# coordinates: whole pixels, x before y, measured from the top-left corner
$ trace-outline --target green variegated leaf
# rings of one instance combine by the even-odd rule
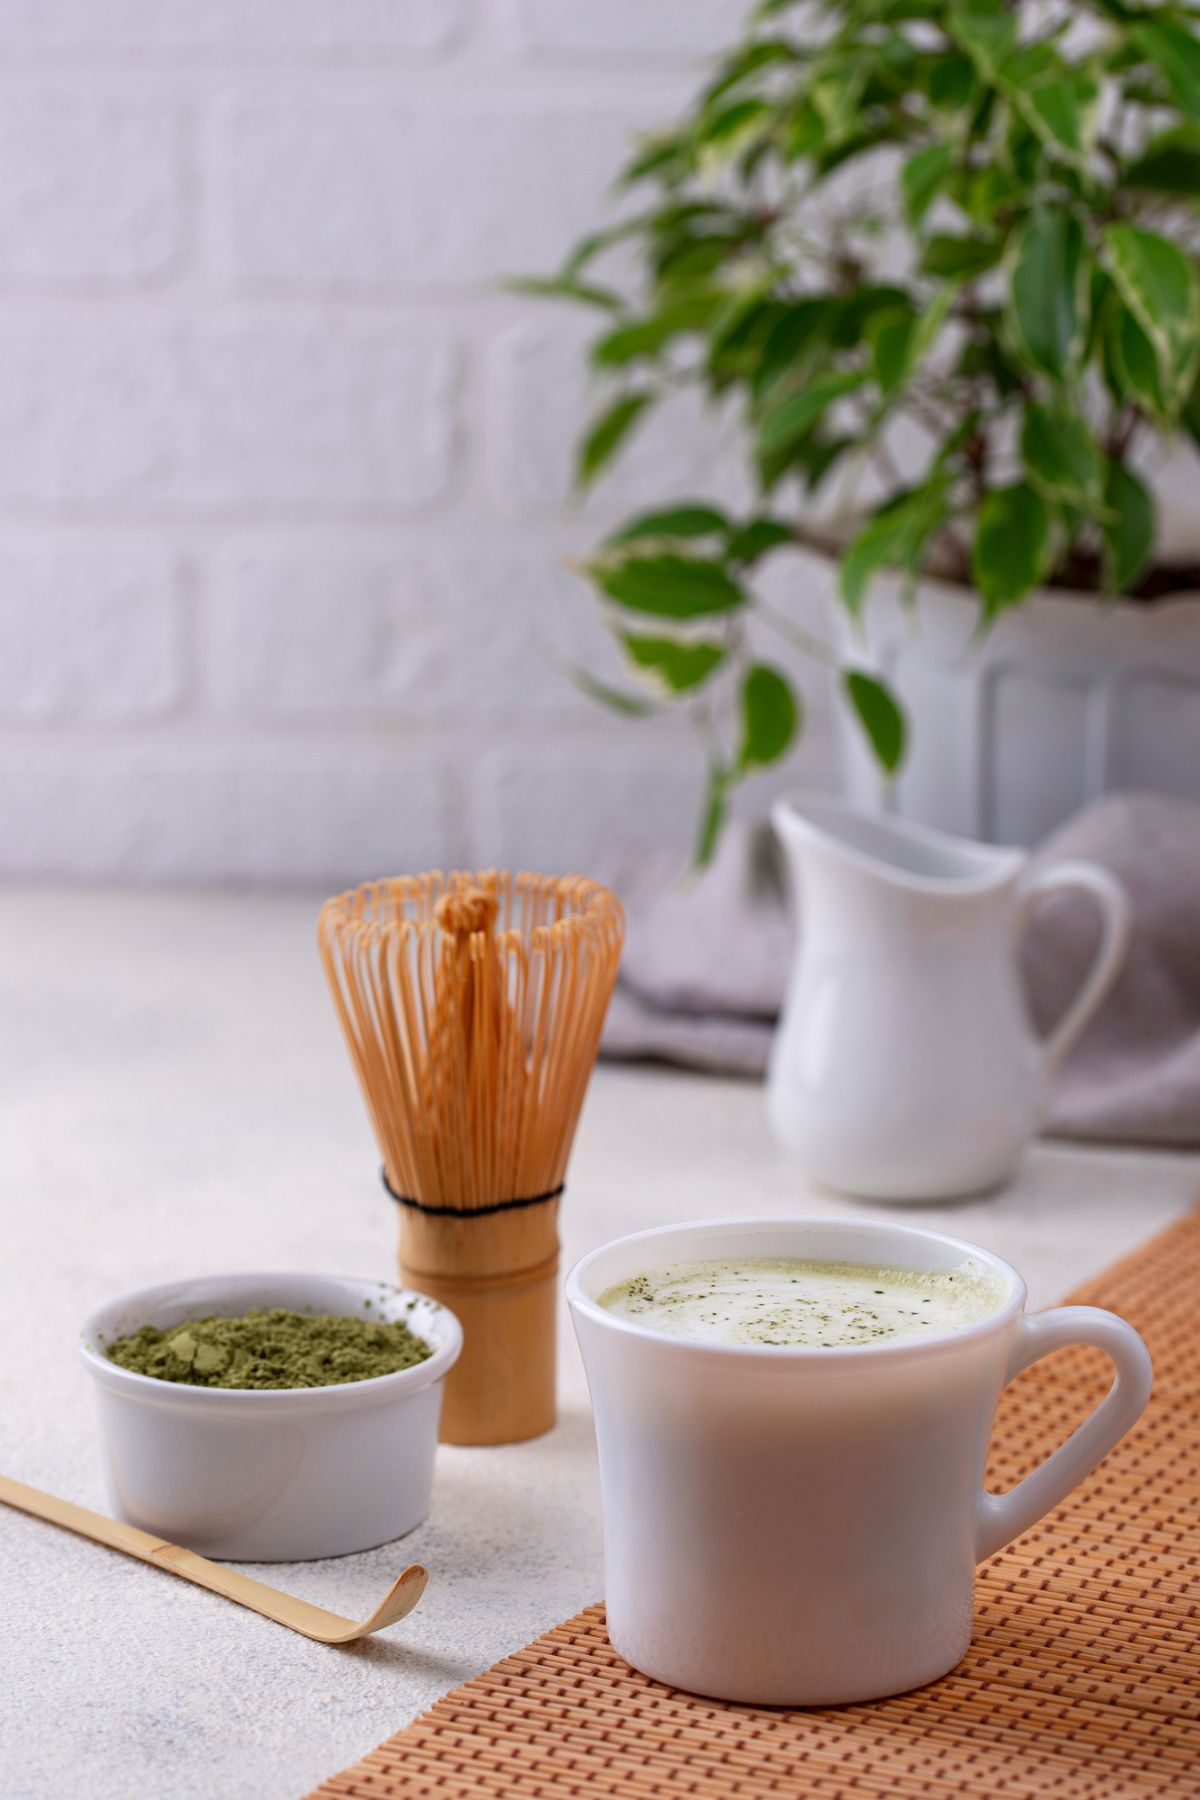
[[[648,391],[638,391],[621,396],[595,421],[583,441],[578,454],[576,481],[578,487],[583,488],[590,484],[615,455],[655,396]]]
[[[917,152],[905,163],[901,177],[901,184],[906,218],[911,226],[918,226],[941,189],[954,164],[955,158],[954,148],[949,142],[943,142],[929,146]]]
[[[910,311],[896,309],[878,317],[873,323],[871,333],[872,367],[875,378],[884,395],[891,395],[905,378],[910,366],[910,356],[917,320]]]
[[[671,340],[683,334],[702,332],[727,300],[721,289],[700,288],[690,293],[685,293],[646,317],[619,324],[593,344],[592,361],[599,368],[617,368],[639,359],[656,357]]]
[[[1089,512],[1094,511],[1099,503],[1104,476],[1103,459],[1085,423],[1077,414],[1065,409],[1053,409],[1031,402],[1026,408],[1021,436],[1021,456],[1029,479],[1049,500],[1067,503]]]
[[[747,564],[755,562],[770,551],[786,544],[794,545],[798,539],[795,528],[769,517],[759,517],[731,530],[727,543],[727,553],[730,561]]]
[[[997,71],[1014,46],[1016,40],[1017,20],[1014,11],[1000,0],[953,0],[946,13],[946,30],[967,51],[980,75],[989,82],[994,81]]]
[[[1200,119],[1200,46],[1193,28],[1182,21],[1160,16],[1147,19],[1134,25],[1130,35],[1142,52],[1159,67],[1184,110],[1194,118]]]
[[[643,695],[628,693],[601,680],[577,663],[560,658],[552,652],[546,650],[547,657],[574,686],[591,700],[624,717],[638,719],[661,714],[664,709],[659,703]]]
[[[937,55],[929,71],[928,90],[930,101],[935,109],[952,114],[966,106],[975,90],[975,76],[972,62],[969,55],[950,53]]]
[[[696,137],[703,168],[718,167],[743,151],[774,122],[774,111],[765,100],[754,98],[744,98],[729,102],[700,123]]]
[[[891,692],[879,678],[859,670],[849,670],[843,673],[843,688],[880,764],[889,775],[895,773],[902,763],[906,746],[907,730],[904,715]]]
[[[703,684],[725,660],[727,652],[723,645],[706,641],[673,639],[623,634],[621,640],[628,657],[638,669],[651,675],[665,692],[673,696],[694,690]]]
[[[752,389],[756,399],[763,402],[774,385],[797,379],[817,356],[826,339],[832,307],[827,299],[814,297],[788,305],[772,325],[764,341],[758,365],[751,378]]]
[[[606,540],[610,546],[639,539],[683,538],[688,539],[721,534],[729,528],[729,522],[725,515],[713,508],[700,503],[690,503],[648,512],[637,516]]]
[[[947,491],[946,480],[939,475],[923,486],[893,497],[870,517],[843,554],[840,566],[839,587],[844,604],[853,615],[859,615],[872,580],[884,568],[898,568],[914,581],[930,540],[944,522]]]
[[[622,311],[623,301],[615,291],[564,276],[546,277],[513,277],[506,285],[511,291],[537,297],[564,299],[590,305],[612,313]]]
[[[1132,589],[1150,557],[1155,535],[1156,522],[1153,498],[1138,477],[1119,463],[1110,461],[1107,466],[1104,493],[1107,517],[1101,527],[1104,541],[1107,583],[1111,591],[1120,594]]]
[[[866,379],[866,371],[852,371],[816,377],[797,392],[769,404],[764,409],[756,440],[757,455],[765,459],[786,453],[812,430],[837,400],[862,387]]]
[[[1069,66],[1049,43],[1043,42],[1018,48],[1006,58],[999,72],[999,86],[1045,149],[1086,171],[1094,144],[1101,86],[1094,70],[1088,64]]]
[[[996,237],[939,235],[930,238],[924,247],[919,266],[923,274],[963,282],[971,280],[985,273],[1000,261],[1004,248],[1003,242]]]
[[[799,726],[800,713],[792,688],[784,675],[769,665],[760,663],[751,667],[744,678],[741,694],[742,729],[738,760],[740,771],[767,765],[781,758],[790,747]]]
[[[754,41],[734,53],[723,62],[715,79],[703,95],[703,102],[708,108],[741,83],[770,65],[794,63],[803,59],[803,53],[794,45],[782,39]]]
[[[657,616],[684,619],[728,612],[743,606],[745,597],[741,588],[720,563],[669,551],[654,555],[634,554],[622,555],[615,552],[584,565],[587,573],[607,597],[626,609]]]
[[[1174,412],[1192,386],[1200,356],[1200,293],[1194,264],[1177,245],[1158,233],[1130,225],[1114,225],[1104,233],[1108,270],[1123,300],[1154,349],[1167,407]]]
[[[1200,200],[1200,128],[1189,125],[1162,132],[1124,171],[1123,180],[1129,187]]]
[[[1031,217],[1016,242],[1008,311],[1017,344],[1032,367],[1062,381],[1069,375],[1085,345],[1089,296],[1089,266],[1082,229],[1074,215],[1060,209],[1048,209]]]
[[[1168,406],[1155,349],[1130,312],[1119,303],[1113,308],[1108,328],[1107,348],[1117,396],[1131,398],[1152,418],[1166,420]]]
[[[981,505],[972,557],[972,575],[984,602],[985,615],[990,618],[1006,608],[1019,605],[1044,576],[1050,543],[1051,513],[1044,499],[1029,484],[1021,483],[989,492]]]

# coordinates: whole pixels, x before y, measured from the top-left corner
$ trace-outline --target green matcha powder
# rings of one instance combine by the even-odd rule
[[[313,1316],[279,1308],[268,1312],[252,1310],[239,1317],[210,1316],[186,1321],[166,1329],[148,1325],[107,1345],[108,1358],[123,1368],[164,1381],[208,1388],[235,1389],[290,1389],[323,1387],[364,1380],[415,1366],[432,1355],[431,1348],[402,1322],[328,1314]]]

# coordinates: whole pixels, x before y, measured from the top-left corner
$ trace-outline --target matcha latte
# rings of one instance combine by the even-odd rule
[[[1004,1294],[1003,1282],[982,1263],[969,1258],[954,1268],[910,1269],[854,1263],[783,1258],[737,1259],[677,1264],[643,1273],[603,1291],[598,1303],[618,1316],[655,1331],[699,1341],[724,1344],[834,1348],[945,1334],[970,1327],[998,1309]]]

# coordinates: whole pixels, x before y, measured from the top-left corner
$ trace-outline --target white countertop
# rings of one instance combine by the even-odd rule
[[[197,1272],[274,1267],[392,1275],[395,1221],[378,1185],[375,1153],[317,966],[314,900],[24,890],[0,892],[0,1384],[0,1471],[103,1510],[88,1379],[72,1353],[79,1321],[94,1305],[125,1288]],[[559,1428],[539,1441],[504,1449],[441,1449],[431,1519],[401,1544],[335,1562],[261,1566],[262,1578],[355,1618],[368,1613],[403,1563],[420,1559],[432,1571],[428,1596],[407,1623],[347,1650],[325,1649],[178,1580],[7,1509],[0,1509],[0,1607],[4,1612],[0,1788],[7,1800],[75,1794],[81,1800],[291,1800],[404,1724],[446,1690],[601,1595],[600,1518],[586,1393],[573,1343],[563,1328]],[[889,1211],[812,1194],[767,1136],[758,1087],[661,1070],[602,1068],[592,1084],[564,1204],[565,1261],[607,1238],[657,1222],[740,1213]],[[904,1212],[997,1250],[1022,1268],[1035,1306],[1047,1303],[1181,1214],[1200,1192],[1200,1158],[1041,1145],[1012,1189],[987,1200]]]

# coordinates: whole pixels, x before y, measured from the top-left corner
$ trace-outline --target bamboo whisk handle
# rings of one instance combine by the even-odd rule
[[[436,903],[434,914],[437,925],[447,935],[457,936],[492,931],[498,914],[499,904],[496,896],[476,886],[442,895]]]

